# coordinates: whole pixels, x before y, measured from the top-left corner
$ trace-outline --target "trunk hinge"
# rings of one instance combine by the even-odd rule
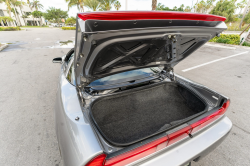
[[[165,49],[167,53],[167,59],[171,61],[176,59],[177,55],[176,46],[177,40],[177,36],[175,35],[168,35],[168,41],[167,39]]]
[[[175,80],[174,69],[171,67],[168,68],[163,70],[162,75],[163,73],[165,79],[167,76],[170,80],[175,82]]]

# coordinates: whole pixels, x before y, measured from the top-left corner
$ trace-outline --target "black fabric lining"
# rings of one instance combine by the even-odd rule
[[[173,125],[174,125],[185,119],[203,111],[206,107],[206,105],[192,93],[181,86],[178,86],[174,83],[167,83],[154,87],[129,93],[105,97],[93,103],[91,109],[92,117],[104,137],[116,144],[128,144],[139,140],[155,133],[165,130]]]

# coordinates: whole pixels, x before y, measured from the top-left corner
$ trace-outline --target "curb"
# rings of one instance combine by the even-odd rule
[[[2,46],[0,46],[0,51],[1,51],[7,47],[8,47],[8,44],[6,43],[2,43],[1,42]]]
[[[206,42],[210,45],[220,46],[227,47],[231,47],[237,49],[235,48],[249,49],[250,51],[250,47],[237,45],[226,44],[220,43],[210,42]]]

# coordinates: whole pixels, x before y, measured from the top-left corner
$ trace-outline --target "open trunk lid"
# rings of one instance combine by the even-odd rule
[[[212,38],[220,33],[227,28],[224,22],[226,18],[218,16],[204,14],[177,12],[158,12],[154,11],[142,12],[138,11],[136,12],[99,12],[79,13],[77,19],[75,54],[75,68],[76,84],[79,88],[88,86],[92,81],[114,74],[136,69],[152,67],[163,67],[167,71],[173,68],[176,64],[189,55]]]

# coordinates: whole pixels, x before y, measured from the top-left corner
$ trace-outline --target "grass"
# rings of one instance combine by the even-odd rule
[[[22,28],[48,28],[50,26],[22,26]]]
[[[19,27],[0,27],[0,31],[17,31],[22,29]]]
[[[58,42],[61,43],[61,47],[63,45],[67,45],[69,43],[73,43],[73,41],[71,40],[67,40],[69,41],[62,41]]]
[[[76,30],[76,27],[62,27],[62,30]]]
[[[231,26],[230,27],[230,23],[226,23],[227,27],[228,27],[227,31],[242,31],[250,24],[243,24],[245,25],[240,28],[242,29],[239,29],[239,27],[240,21],[236,21],[238,22],[231,22]],[[248,31],[249,27],[248,29],[245,31]]]

